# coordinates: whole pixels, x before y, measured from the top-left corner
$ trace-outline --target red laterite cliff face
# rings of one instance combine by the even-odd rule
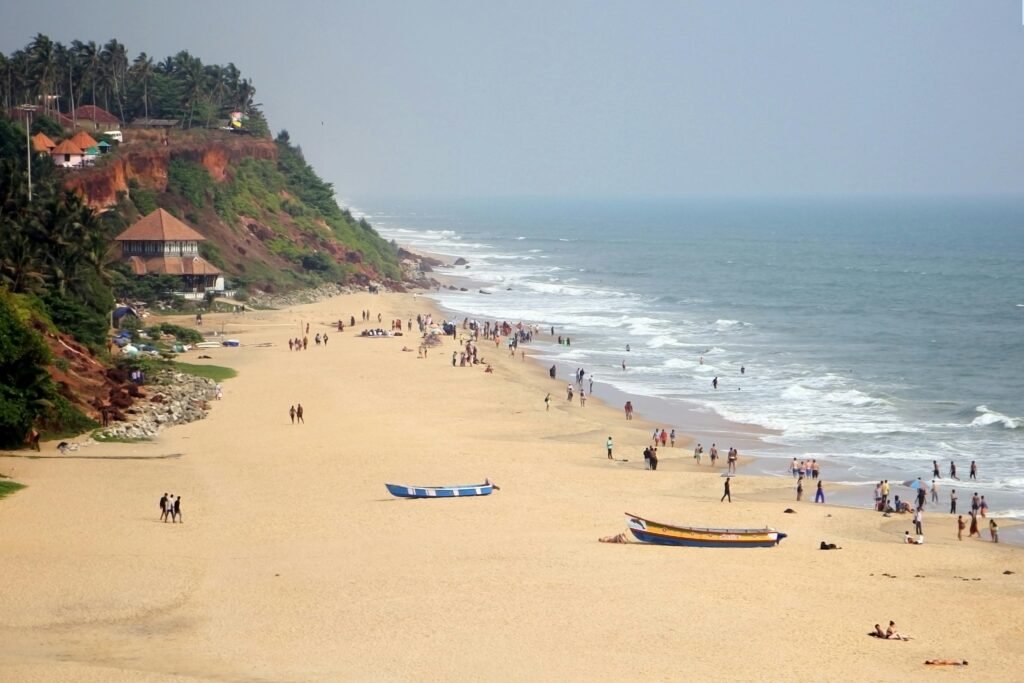
[[[273,160],[278,156],[275,144],[270,140],[213,131],[186,134],[180,131],[168,132],[151,130],[129,131],[124,142],[110,157],[101,158],[95,166],[69,173],[67,187],[80,193],[93,208],[102,209],[118,204],[119,193],[129,193],[129,181],[134,181],[138,186],[162,192],[167,188],[168,165],[174,158],[202,164],[215,182],[223,182],[228,176],[230,165],[246,158]]]

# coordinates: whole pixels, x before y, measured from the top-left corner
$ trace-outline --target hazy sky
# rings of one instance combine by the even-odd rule
[[[25,46],[38,31],[58,41],[119,39],[133,57],[142,50],[159,59],[185,48],[208,64],[234,62],[252,81],[274,132],[285,127],[323,177],[335,184],[340,197],[456,195],[612,195],[1021,194],[1024,181],[1024,34],[1021,0],[815,0],[562,2],[557,0],[501,2],[321,2],[250,0],[244,2],[100,0],[85,3],[10,0],[0,10],[0,48],[6,53]]]

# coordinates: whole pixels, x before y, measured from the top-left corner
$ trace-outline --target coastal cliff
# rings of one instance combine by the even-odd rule
[[[88,206],[101,211],[117,206],[123,195],[129,195],[132,185],[158,192],[166,192],[168,188],[168,173],[172,161],[177,160],[201,165],[216,183],[228,180],[231,166],[247,159],[276,161],[278,156],[277,146],[272,140],[223,133],[216,131],[184,131],[132,130],[124,130],[125,140],[116,153],[100,159],[95,166],[79,170],[67,177],[66,186],[81,195]]]

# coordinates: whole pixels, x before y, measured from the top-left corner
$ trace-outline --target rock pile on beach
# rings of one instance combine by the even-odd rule
[[[122,423],[115,423],[100,432],[101,438],[149,439],[156,435],[163,427],[186,423],[205,418],[209,409],[208,401],[216,396],[216,383],[212,380],[170,370],[160,372],[151,378],[145,387],[146,399],[139,401],[128,411],[130,420]]]
[[[256,291],[249,297],[248,305],[263,308],[281,309],[297,305],[317,302],[344,294],[351,294],[358,290],[350,286],[333,283],[325,283],[316,287],[277,294]]]

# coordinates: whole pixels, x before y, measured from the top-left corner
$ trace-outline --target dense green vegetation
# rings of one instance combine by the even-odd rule
[[[45,311],[41,309],[41,301],[25,295],[15,295],[0,287],[0,448],[19,447],[34,424],[47,434],[60,435],[89,428],[95,424],[79,412],[61,395],[46,368],[51,363],[51,354],[36,327],[52,327],[53,323],[45,319]]]
[[[114,39],[100,45],[93,41],[74,40],[68,45],[52,41],[47,35],[37,34],[26,47],[9,55],[0,55],[0,101],[6,109],[25,103],[41,103],[43,116],[52,117],[58,108],[66,115],[86,104],[99,106],[127,122],[139,117],[179,119],[183,128],[217,125],[234,110],[249,116],[246,128],[258,134],[268,135],[265,122],[253,103],[255,89],[234,64],[206,65],[185,50],[157,62],[143,51],[130,62],[126,46]]]
[[[29,295],[40,302],[40,311],[57,326],[90,346],[102,346],[107,328],[107,317],[113,300],[104,264],[110,240],[104,226],[78,196],[63,189],[53,165],[46,159],[34,160],[32,200],[29,200],[25,156],[17,155],[0,159],[0,283],[11,293]],[[0,119],[0,149],[13,145],[23,144],[24,137],[12,123]]]

